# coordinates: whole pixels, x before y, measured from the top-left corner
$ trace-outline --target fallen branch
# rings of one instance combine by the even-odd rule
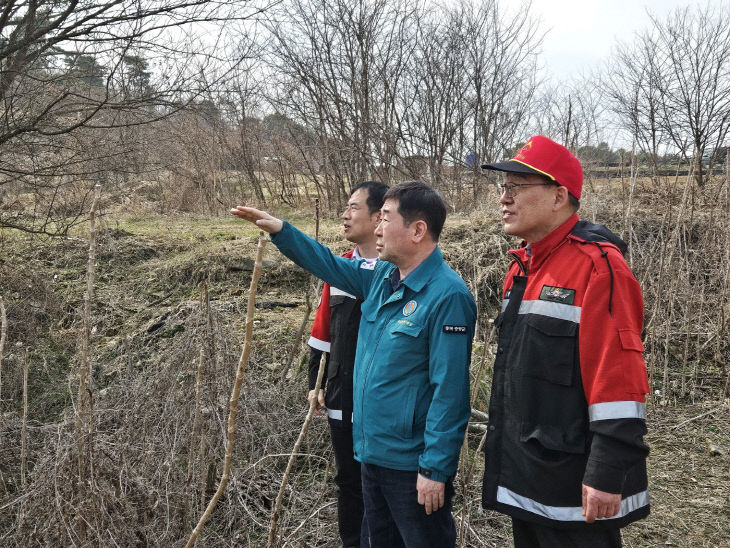
[[[223,493],[227,484],[229,475],[235,439],[235,422],[240,394],[246,365],[251,351],[253,335],[253,318],[255,307],[255,299],[258,281],[261,271],[265,241],[264,233],[260,231],[256,257],[250,285],[246,317],[244,347],[238,364],[236,376],[230,402],[227,431],[227,443],[223,471],[219,485],[215,493],[192,533],[185,548],[193,547],[205,523],[212,513]]]
[[[337,504],[337,500],[333,500],[318,508],[304,519],[300,523],[285,540],[283,546],[284,547],[288,545],[294,535],[312,518],[320,512],[325,509],[336,504]]]
[[[675,430],[689,423],[694,421],[705,417],[723,409],[729,406],[725,403],[722,404],[706,412],[686,420],[671,428],[671,430]]]
[[[281,506],[285,489],[288,482],[289,475],[295,459],[295,455],[298,451],[305,436],[314,414],[315,407],[318,401],[319,393],[321,389],[321,383],[325,367],[327,353],[323,352],[320,361],[318,373],[315,386],[315,393],[313,398],[311,398],[308,412],[297,440],[292,451],[292,455],[289,459],[279,491],[272,516],[271,523],[268,535],[267,548],[273,548],[276,534],[276,529]]]

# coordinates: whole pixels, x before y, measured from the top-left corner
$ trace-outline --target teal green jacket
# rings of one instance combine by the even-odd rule
[[[282,230],[271,238],[282,253],[302,267],[333,286],[364,299],[358,336],[353,383],[353,441],[355,458],[361,462],[404,471],[427,470],[433,480],[444,482],[455,473],[468,419],[470,415],[469,370],[476,313],[474,300],[464,281],[445,262],[438,248],[393,290],[389,279],[396,265],[382,260],[373,265],[336,256],[329,249],[285,222]]]

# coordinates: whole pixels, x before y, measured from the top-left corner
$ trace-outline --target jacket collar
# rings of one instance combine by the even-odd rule
[[[579,220],[577,213],[574,213],[570,218],[557,228],[540,240],[529,244],[529,254],[526,247],[528,242],[523,241],[521,248],[515,250],[511,250],[510,253],[519,258],[523,264],[529,265],[528,272],[539,269],[541,265],[554,249],[564,241],[565,241],[573,228]]]
[[[431,254],[420,264],[402,281],[402,285],[404,285],[416,292],[420,291],[426,284],[443,261],[443,255],[438,246],[437,246]],[[390,283],[390,277],[396,266],[391,264],[391,268],[386,268],[384,272],[384,282]]]

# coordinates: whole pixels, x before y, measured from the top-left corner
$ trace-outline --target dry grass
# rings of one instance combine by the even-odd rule
[[[74,367],[88,245],[82,231],[70,239],[47,240],[8,233],[0,235],[0,292],[7,308],[8,336],[5,348],[0,428],[0,546],[182,546],[218,482],[223,456],[228,399],[243,338],[246,293],[256,246],[256,229],[230,219],[193,216],[134,218],[123,212],[106,213],[106,226],[100,231],[90,359],[94,389],[93,477],[82,493],[74,483],[76,457],[70,373]],[[729,355],[726,318],[730,317],[728,191],[718,183],[693,197],[684,193],[683,181],[666,181],[660,186],[636,180],[634,193],[614,180],[610,191],[599,181],[586,191],[582,216],[606,224],[630,240],[632,265],[645,290],[647,359],[654,371],[649,417],[650,466],[653,514],[625,530],[626,546],[729,546],[730,412],[726,403]],[[291,377],[279,380],[303,312],[307,275],[269,248],[257,298],[255,339],[237,423],[236,446],[228,488],[201,536],[198,546],[264,546],[271,514],[284,469],[306,413],[305,376],[300,363]],[[293,467],[278,528],[282,545],[337,547],[332,458],[325,421],[315,419]],[[488,331],[487,318],[495,316],[510,241],[500,233],[493,207],[451,216],[441,241],[446,256],[479,297],[481,340]],[[466,518],[467,546],[508,546],[511,540],[506,518],[479,510],[481,455],[477,454],[476,475],[454,502],[457,525]],[[30,359],[27,487],[21,483],[22,363],[26,348]],[[200,442],[193,452],[190,442],[195,412],[195,387],[200,351],[211,331],[214,351],[208,358],[200,392]],[[323,238],[343,250],[337,222],[331,218],[323,227]],[[208,329],[200,282],[209,283],[213,329]],[[489,383],[476,383],[475,408],[485,410]],[[305,213],[282,212],[298,225],[313,228]],[[468,435],[472,455],[480,440],[477,433]]]

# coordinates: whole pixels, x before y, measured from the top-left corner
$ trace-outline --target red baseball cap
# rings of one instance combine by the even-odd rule
[[[512,159],[506,161],[482,165],[482,168],[506,172],[522,173],[543,175],[567,189],[575,198],[580,199],[583,182],[583,172],[581,164],[575,156],[565,147],[544,136],[534,136],[528,140]]]

